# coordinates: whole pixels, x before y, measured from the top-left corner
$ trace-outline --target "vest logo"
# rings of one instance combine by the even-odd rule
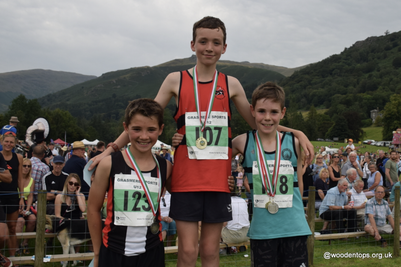
[[[220,100],[224,99],[225,97],[224,91],[221,87],[220,85],[219,88],[218,86],[215,93],[215,97]]]
[[[282,155],[283,159],[288,160],[290,160],[292,156],[292,151],[290,149],[286,148],[287,149],[282,150]]]

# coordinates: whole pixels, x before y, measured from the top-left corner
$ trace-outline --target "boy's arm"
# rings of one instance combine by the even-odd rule
[[[231,76],[228,76],[229,93],[231,99],[235,105],[238,111],[244,120],[250,125],[252,129],[256,129],[256,126],[255,121],[251,113],[250,105],[246,97],[245,91],[239,81],[235,78]]]
[[[157,95],[154,100],[159,103],[162,107],[164,109],[173,96],[177,99],[180,81],[180,72],[175,72],[169,74],[166,78],[161,86]],[[109,155],[115,151],[113,149],[110,145],[104,152],[97,156],[92,158],[91,161],[93,161],[89,168],[91,170],[105,157]],[[129,139],[128,135],[122,132],[118,138],[114,142],[120,149],[125,146],[129,143]]]
[[[232,157],[234,157],[239,153],[244,154],[244,150],[247,138],[247,134],[246,133],[238,136],[232,140]]]
[[[296,152],[298,156],[297,163],[297,168],[298,186],[300,191],[301,197],[302,197],[304,189],[303,180],[303,175],[302,164],[303,164],[301,155],[301,151],[299,141],[297,137],[295,137],[294,140],[295,140],[295,144]]]
[[[162,107],[164,110],[173,96],[176,100],[176,104],[177,104],[178,98],[177,99],[180,82],[181,77],[180,72],[174,72],[169,74],[163,82],[154,100],[159,103]]]
[[[92,241],[94,254],[95,254],[94,261],[94,267],[98,267],[98,263],[99,253],[100,249],[102,240],[102,227],[101,216],[100,211],[103,205],[104,200],[106,191],[108,187],[109,181],[109,176],[111,168],[111,158],[109,155],[100,162],[95,174],[95,177],[92,183],[91,189],[89,193],[87,217],[89,229]]]
[[[167,190],[171,193],[171,179],[172,165],[170,161],[166,160],[167,164],[167,168],[166,181],[166,186],[165,186]]]
[[[279,125],[277,129],[278,131],[287,132],[292,132],[294,135],[299,141],[302,147],[305,152],[305,155],[307,159],[307,163],[309,164],[312,162],[314,153],[314,148],[312,144],[309,140],[308,138],[302,131],[296,130],[286,127]]]

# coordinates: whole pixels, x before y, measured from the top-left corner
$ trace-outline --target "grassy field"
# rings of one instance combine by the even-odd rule
[[[366,137],[365,136],[364,140],[368,139],[372,139],[378,141],[390,141],[388,140],[383,140],[382,136],[382,132],[383,128],[381,127],[365,127],[367,128],[363,128],[364,133],[365,131]]]

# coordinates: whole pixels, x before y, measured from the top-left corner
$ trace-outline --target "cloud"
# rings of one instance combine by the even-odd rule
[[[174,1],[152,0],[144,1],[120,0],[52,1],[48,0],[36,1],[0,1],[0,39],[0,72],[38,68],[76,72],[86,74],[100,75],[105,72],[139,66],[153,66],[177,58],[189,57],[192,53],[190,46],[193,23],[207,14],[221,18],[226,23],[228,49],[222,59],[256,62],[289,67],[295,67],[321,60],[333,54],[339,53],[357,41],[372,36],[383,35],[386,30],[392,32],[400,30],[401,20],[399,13],[401,2],[394,0],[380,2],[371,0],[362,2],[338,0],[332,1],[307,0],[301,1],[231,0],[213,0]]]

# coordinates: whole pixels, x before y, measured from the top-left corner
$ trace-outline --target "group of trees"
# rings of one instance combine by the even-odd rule
[[[85,138],[89,140],[99,139],[107,142],[114,140],[123,129],[122,124],[122,118],[119,122],[115,121],[104,121],[99,116],[95,116],[88,120],[75,118],[67,111],[58,108],[53,110],[42,108],[36,99],[28,99],[23,95],[21,94],[13,100],[8,110],[5,114],[0,114],[0,125],[7,125],[11,116],[17,116],[19,121],[17,128],[18,139],[25,140],[25,136],[27,128],[32,125],[37,118],[43,117],[48,121],[50,129],[48,140],[60,138],[63,140],[66,134],[68,144]]]

